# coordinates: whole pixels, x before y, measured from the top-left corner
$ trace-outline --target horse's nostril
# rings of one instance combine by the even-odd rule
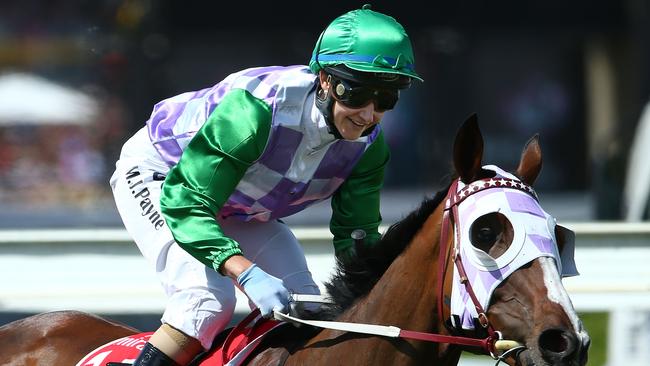
[[[577,338],[573,333],[560,329],[550,329],[543,331],[539,338],[539,346],[543,356],[548,361],[554,361],[567,359],[573,355],[577,347]]]
[[[552,330],[547,330],[542,333],[539,338],[539,344],[540,348],[546,351],[554,353],[560,353],[566,350],[568,343],[565,337],[563,337],[563,331],[558,329],[550,329]]]

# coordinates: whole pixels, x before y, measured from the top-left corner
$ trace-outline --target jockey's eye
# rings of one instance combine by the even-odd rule
[[[470,228],[470,240],[472,245],[495,258],[501,255],[508,248],[512,238],[512,227],[508,219],[502,214],[494,212],[482,216],[476,219]]]

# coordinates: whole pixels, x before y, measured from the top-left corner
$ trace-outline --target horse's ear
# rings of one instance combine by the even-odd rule
[[[454,166],[462,182],[469,183],[473,181],[480,171],[483,152],[483,139],[479,128],[476,114],[474,113],[464,122],[458,131],[454,143],[453,154]]]
[[[535,134],[526,144],[522,153],[519,165],[516,171],[516,175],[521,178],[523,182],[529,185],[533,185],[541,170],[542,166],[542,155],[539,140],[539,135]]]

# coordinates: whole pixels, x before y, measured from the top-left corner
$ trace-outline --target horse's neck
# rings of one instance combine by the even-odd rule
[[[401,255],[390,266],[368,295],[342,314],[337,320],[350,322],[397,326],[403,329],[435,333],[444,333],[444,327],[439,324],[437,312],[438,300],[438,281],[442,280],[438,274],[438,242],[440,234],[440,221],[442,209],[440,206],[427,220],[421,229]],[[292,354],[287,361],[286,366],[343,364],[348,365],[368,365],[372,364],[385,365],[456,365],[461,354],[457,348],[450,349],[448,345],[417,341],[403,340],[389,340],[383,337],[361,335],[332,330],[324,330]]]
[[[366,298],[362,300],[343,315],[342,320],[346,321],[397,326],[403,329],[440,334],[446,332],[438,317],[438,282],[443,280],[438,274],[438,261],[447,259],[440,259],[438,243],[440,238],[439,221],[441,214],[440,207],[426,222],[407,248],[391,265]],[[447,345],[420,342],[414,343],[409,352],[401,352],[384,342],[377,340],[384,348],[372,352],[393,352],[399,361],[392,364],[419,364],[418,360],[425,359],[427,364],[436,359],[440,362],[451,359],[449,363],[444,362],[439,364],[456,364],[458,351],[450,353]]]
[[[395,325],[402,328],[423,331],[433,331],[437,322],[437,306],[435,290],[437,286],[437,270],[436,266],[438,253],[431,249],[435,244],[426,232],[421,232],[414,239],[409,246],[390,266],[368,295],[342,316],[347,319],[353,321]]]

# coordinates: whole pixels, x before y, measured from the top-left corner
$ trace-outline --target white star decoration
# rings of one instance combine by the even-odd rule
[[[499,188],[508,188],[517,189],[529,193],[536,198],[538,198],[533,188],[520,181],[508,178],[500,178],[498,179],[486,179],[473,182],[463,188],[459,189],[454,200],[455,202],[459,202],[475,193],[492,187]]]

